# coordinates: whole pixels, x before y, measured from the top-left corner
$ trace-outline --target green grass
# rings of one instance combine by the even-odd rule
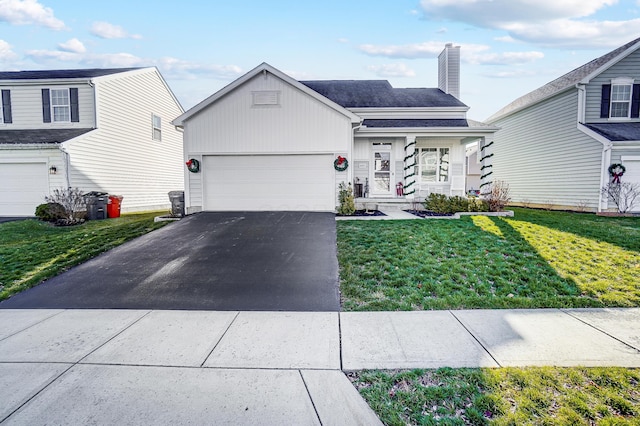
[[[386,425],[618,425],[640,425],[640,371],[636,369],[616,368],[571,368],[538,367],[530,368],[413,370],[409,371],[369,371],[349,373],[349,377],[361,394]]]
[[[344,310],[417,310],[430,309],[640,306],[640,218],[612,218],[585,214],[516,209],[514,218],[474,216],[455,220],[371,221],[339,221],[337,225],[341,288]]]
[[[159,212],[152,212],[141,214],[128,214],[115,219],[88,221],[81,225],[68,227],[55,227],[48,223],[35,220],[8,222],[0,224],[0,300],[4,300],[12,295],[36,285],[70,268],[141,235],[164,226],[167,222],[154,223],[154,218]]]

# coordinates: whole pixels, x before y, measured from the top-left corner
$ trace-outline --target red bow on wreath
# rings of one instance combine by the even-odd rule
[[[341,156],[338,156],[337,159],[337,165],[341,165],[345,162],[346,158]]]

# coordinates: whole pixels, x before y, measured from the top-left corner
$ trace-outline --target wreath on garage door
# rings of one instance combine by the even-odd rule
[[[612,183],[621,183],[620,178],[625,174],[626,170],[625,166],[619,163],[614,163],[609,166],[608,170],[609,174],[613,179]]]
[[[346,170],[348,167],[348,161],[345,157],[339,156],[334,160],[334,169],[341,172]]]
[[[200,162],[196,159],[189,159],[186,163],[187,167],[190,172],[195,173],[199,172],[200,168]]]

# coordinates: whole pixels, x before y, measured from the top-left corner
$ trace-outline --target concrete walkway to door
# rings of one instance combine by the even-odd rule
[[[363,369],[393,369],[449,367],[552,366],[613,366],[640,367],[640,309],[612,309],[471,310],[411,312],[281,312],[108,310],[0,310],[0,424],[217,424],[376,425],[380,422],[342,372]]]

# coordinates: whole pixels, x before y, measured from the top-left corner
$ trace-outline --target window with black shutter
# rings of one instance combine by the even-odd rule
[[[2,123],[8,124],[12,123],[11,97],[10,90],[3,89],[1,92],[2,102],[1,110],[2,112],[0,116]]]

